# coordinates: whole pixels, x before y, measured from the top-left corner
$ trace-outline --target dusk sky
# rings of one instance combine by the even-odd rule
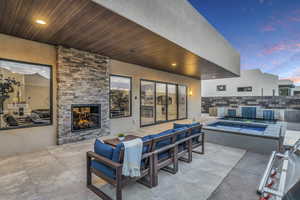
[[[241,69],[251,69],[258,68],[265,72],[276,74],[282,79],[290,79],[300,86],[300,0],[189,0],[196,9],[234,46],[241,54]]]

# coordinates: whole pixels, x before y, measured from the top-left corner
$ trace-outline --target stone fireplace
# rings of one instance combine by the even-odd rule
[[[96,54],[60,46],[58,50],[57,84],[58,125],[58,135],[57,139],[59,144],[74,142],[82,140],[96,138],[110,133],[109,118],[109,74],[108,70],[109,66],[109,58]],[[74,117],[77,118],[76,127],[74,125]]]
[[[72,116],[71,121],[72,128],[72,132],[88,130],[94,129],[101,128],[101,105],[99,104],[73,104],[71,107]]]

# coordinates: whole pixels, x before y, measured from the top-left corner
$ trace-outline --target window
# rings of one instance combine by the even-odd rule
[[[226,85],[217,85],[217,91],[226,91]]]
[[[279,90],[279,95],[282,96],[291,96],[291,88],[287,87],[280,87]]]
[[[187,116],[187,87],[170,83],[166,83],[146,80],[141,80],[140,93],[140,114],[141,126],[152,125],[158,123],[179,119],[185,119]]]
[[[252,92],[252,87],[250,86],[248,87],[238,87],[237,90],[239,92]]]
[[[130,77],[127,77],[115,75],[111,75],[110,78],[110,117],[112,118],[116,118],[127,117],[131,116],[131,89],[132,84],[131,83],[132,81]]]
[[[52,122],[52,113],[51,104],[52,100],[51,89],[52,74],[51,67],[46,65],[34,64],[15,61],[7,60],[0,60],[0,129],[6,129],[50,125]]]
[[[294,96],[300,96],[300,91],[294,91]]]

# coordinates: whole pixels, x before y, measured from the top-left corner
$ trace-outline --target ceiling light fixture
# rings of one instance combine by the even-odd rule
[[[39,19],[38,18],[35,22],[39,24],[45,25],[47,23],[43,20]]]
[[[178,65],[175,63],[170,64],[174,67]]]

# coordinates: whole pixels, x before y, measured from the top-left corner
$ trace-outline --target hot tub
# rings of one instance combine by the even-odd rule
[[[233,120],[218,120],[203,127],[203,130],[206,134],[206,139],[208,142],[245,149],[249,151],[254,152],[265,154],[269,154],[274,150],[278,151],[282,151],[282,147],[284,135],[285,129],[284,131],[283,123],[279,122],[273,123],[251,122],[245,122]]]

